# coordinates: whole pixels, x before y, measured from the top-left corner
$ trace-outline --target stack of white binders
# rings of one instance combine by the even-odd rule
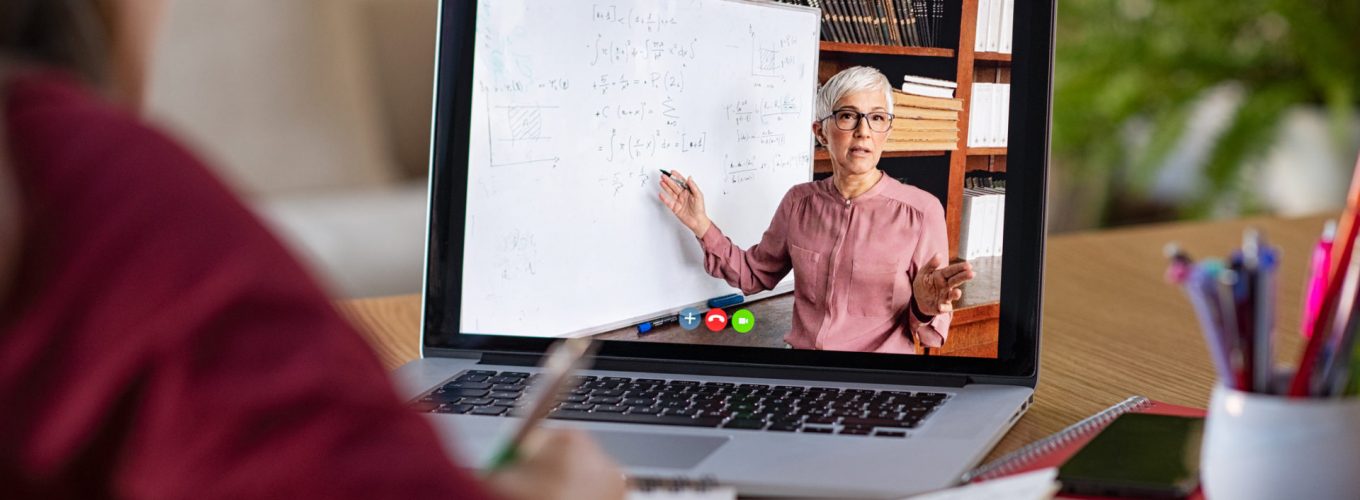
[[[1010,94],[1010,85],[999,83],[973,83],[972,105],[969,111],[968,139],[967,146],[976,148],[1007,147]]]
[[[975,44],[975,52],[991,52],[1008,54],[1012,53],[1012,44],[1014,9],[1014,0],[978,0],[978,11]]]
[[[965,260],[1002,255],[1002,246],[1004,222],[1005,192],[1004,188],[965,188],[962,209],[962,226],[959,243],[959,256]]]

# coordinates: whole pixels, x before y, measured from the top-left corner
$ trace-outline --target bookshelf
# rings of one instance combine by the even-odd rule
[[[950,244],[950,255],[957,257],[962,219],[962,204],[965,173],[974,171],[1005,172],[1006,147],[968,148],[967,138],[972,99],[972,85],[976,82],[1010,83],[1011,54],[975,51],[978,0],[962,0],[951,4],[946,14],[946,40],[956,41],[955,48],[927,47],[907,47],[821,41],[820,48],[819,82],[824,82],[841,69],[860,64],[878,67],[896,84],[905,73],[955,81],[959,85],[955,96],[963,101],[964,107],[959,116],[960,133],[956,151],[938,151],[885,152],[880,165],[889,170],[943,169],[944,175],[936,175],[936,187],[932,192],[943,193]],[[832,172],[826,151],[818,149],[814,154],[814,173],[823,175]]]
[[[973,102],[972,87],[975,82],[1009,83],[1012,54],[976,51],[978,0],[950,1],[945,14],[943,38],[955,47],[905,47],[829,42],[823,41],[820,46],[819,82],[824,82],[837,72],[850,66],[865,65],[880,68],[895,85],[905,73],[956,81],[958,86],[955,97],[963,101],[964,106],[959,115],[959,136],[956,151],[885,152],[879,166],[894,176],[918,175],[922,182],[911,182],[942,197],[945,207],[951,257],[958,257],[965,175],[969,172],[1006,172],[1007,149],[1003,147],[969,148],[967,144],[970,114]],[[929,355],[943,355],[995,357],[998,349],[1000,257],[989,257],[973,263],[980,277],[964,287],[965,298],[957,304],[949,339],[943,347],[924,351]],[[825,151],[818,149],[814,156],[814,174],[830,174],[831,167]]]

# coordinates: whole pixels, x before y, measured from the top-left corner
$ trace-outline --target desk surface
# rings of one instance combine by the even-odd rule
[[[1056,431],[1135,393],[1171,403],[1200,407],[1206,407],[1213,381],[1213,371],[1189,304],[1176,288],[1161,281],[1165,263],[1161,250],[1167,241],[1179,241],[1194,257],[1226,255],[1241,238],[1241,231],[1248,226],[1261,227],[1270,241],[1282,247],[1283,261],[1280,278],[1277,347],[1278,359],[1293,361],[1303,347],[1298,334],[1300,296],[1311,248],[1322,227],[1323,217],[1295,219],[1271,218],[1160,225],[1051,237],[1048,246],[1042,338],[1040,379],[1035,404],[990,454],[988,460]],[[419,296],[342,301],[339,308],[369,337],[384,363],[391,369],[418,357]]]

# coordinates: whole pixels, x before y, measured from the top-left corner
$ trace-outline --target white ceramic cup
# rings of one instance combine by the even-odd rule
[[[1209,499],[1360,499],[1360,398],[1300,399],[1251,393],[1226,388],[1221,385],[1215,388],[1207,418],[1201,453],[1201,475],[1204,494]]]

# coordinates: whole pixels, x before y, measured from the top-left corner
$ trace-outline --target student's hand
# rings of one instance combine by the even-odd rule
[[[912,284],[914,299],[921,313],[932,316],[953,311],[953,302],[961,298],[963,292],[957,288],[975,276],[969,263],[963,262],[946,266],[946,262],[940,255],[934,255],[923,268],[919,269]]]
[[[692,177],[685,178],[677,170],[671,170],[672,176],[684,178],[688,188],[682,187],[668,176],[662,176],[660,181],[661,191],[658,195],[659,199],[675,215],[677,219],[694,233],[700,239],[712,224],[706,213],[703,193]]]
[[[520,452],[518,461],[487,476],[487,484],[492,493],[503,498],[513,500],[561,500],[590,499],[610,500],[626,498],[626,487],[623,474],[616,463],[601,450],[588,434],[581,430],[544,428],[535,431],[535,435]]]

